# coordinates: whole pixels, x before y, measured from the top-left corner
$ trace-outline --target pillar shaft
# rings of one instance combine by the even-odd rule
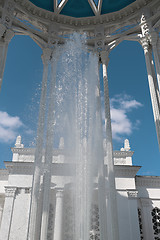
[[[11,30],[6,30],[6,29],[1,23],[0,28],[0,89],[1,89],[3,78],[3,77],[5,66],[7,56],[8,46],[10,41],[14,35],[13,31]],[[2,38],[3,36],[3,40]]]
[[[140,234],[138,218],[138,211],[137,200],[137,196],[138,192],[135,190],[131,190],[133,191],[127,191],[128,195],[128,208],[129,216],[130,236],[130,240],[140,240]]]
[[[159,89],[160,92],[160,60],[158,54],[158,45],[157,47],[158,43],[158,34],[156,32],[152,32],[151,35],[151,42],[153,50],[155,64],[156,68],[157,78]]]
[[[113,154],[112,137],[111,121],[110,110],[109,93],[108,82],[107,69],[108,57],[107,52],[103,52],[101,55],[102,64],[103,72],[104,93],[105,113],[105,117],[106,137],[106,144],[107,158],[107,162],[108,182],[108,191],[109,195],[108,202],[110,210],[110,226],[112,238],[111,240],[118,240],[119,238],[118,220],[117,205],[117,200],[115,183],[114,164]]]
[[[49,106],[48,114],[47,127],[47,136],[46,140],[45,157],[45,165],[44,180],[43,184],[44,188],[43,193],[43,205],[42,214],[41,233],[41,240],[47,239],[48,221],[49,214],[50,196],[51,173],[52,165],[53,147],[53,143],[54,119],[54,105],[56,78],[56,65],[58,56],[54,56],[54,60],[52,62],[52,76],[50,86]]]
[[[98,155],[100,162],[99,166],[98,179],[98,200],[99,204],[100,220],[100,232],[101,240],[108,240],[107,231],[107,220],[106,201],[106,196],[105,179],[104,160],[104,159],[103,139],[102,120],[101,111],[101,107],[100,88],[100,78],[98,74],[98,76],[97,96],[97,126],[96,130],[97,132],[97,136],[100,136],[99,142],[99,146],[98,147],[100,151],[98,151],[102,154],[99,156]],[[100,71],[100,63],[99,66],[98,73],[99,75]]]
[[[46,99],[47,89],[48,69],[48,65],[51,55],[51,50],[47,48],[43,50],[42,61],[43,59],[43,72],[42,89],[40,102],[39,119],[37,133],[37,140],[36,145],[34,173],[33,178],[32,186],[31,201],[29,223],[28,239],[31,240],[37,240],[35,239],[36,229],[36,222],[38,204],[39,192],[40,188],[41,170],[42,165],[43,145],[44,136],[45,118],[45,113]]]
[[[54,238],[52,239],[57,240],[62,240],[62,232],[63,216],[63,192],[59,190],[58,190],[56,194],[56,203],[55,218],[54,234]]]
[[[160,150],[160,117],[159,100],[156,91],[156,84],[154,78],[154,76],[152,70],[152,65],[150,57],[151,53],[149,52],[152,50],[150,50],[146,39],[144,38],[142,39],[141,40],[142,46],[144,49],[145,58],[147,71],[148,75],[148,80],[150,92],[151,99],[153,112],[155,124],[156,128],[157,136],[159,147]]]
[[[6,187],[5,190],[5,201],[3,213],[1,225],[0,236],[0,240],[9,240],[10,230],[11,229],[12,217],[14,205],[15,196],[16,192],[16,187]]]
[[[151,217],[152,203],[150,199],[141,199],[142,211],[142,223],[144,239],[147,240],[155,239],[154,238],[153,227],[152,227],[153,225]]]

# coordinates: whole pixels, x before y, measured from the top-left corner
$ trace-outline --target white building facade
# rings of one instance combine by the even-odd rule
[[[114,151],[114,157],[116,188],[118,212],[119,240],[160,240],[160,177],[150,176],[137,176],[137,172],[141,167],[132,165],[132,157],[133,153],[130,149],[128,140],[125,140],[124,147],[119,151]],[[30,204],[31,200],[31,189],[34,166],[34,155],[35,149],[31,148],[25,148],[21,142],[20,135],[17,139],[14,149],[12,147],[13,156],[12,161],[5,162],[6,169],[0,169],[0,176],[0,240],[26,240],[28,232]],[[50,191],[50,204],[48,224],[48,229],[47,240],[55,240],[59,239],[63,240],[72,239],[72,232],[73,222],[72,213],[73,215],[72,200],[70,194],[70,174],[67,170],[65,162],[65,151],[61,143],[59,148],[53,151],[52,171],[52,177]],[[99,211],[98,189],[95,183],[94,193],[92,202],[90,236],[90,240],[100,240]],[[41,193],[38,202],[38,218],[40,221],[42,210],[42,204],[43,184],[41,184]],[[41,223],[37,221],[36,232],[38,240],[39,238]],[[106,204],[107,206],[107,197]]]

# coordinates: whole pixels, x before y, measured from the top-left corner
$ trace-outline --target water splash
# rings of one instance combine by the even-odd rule
[[[92,201],[92,196],[94,184],[98,175],[98,170],[103,160],[103,149],[101,146],[102,140],[101,119],[98,101],[99,95],[97,94],[98,88],[98,58],[92,53],[88,53],[85,44],[85,35],[80,35],[75,33],[65,45],[58,67],[56,89],[56,104],[55,109],[56,123],[55,134],[64,137],[64,144],[70,155],[65,156],[65,162],[70,164],[70,168],[74,172],[71,181],[72,191],[71,191],[73,202],[74,213],[73,216],[74,220],[73,233],[72,231],[73,240],[89,240],[90,222],[90,212]]]

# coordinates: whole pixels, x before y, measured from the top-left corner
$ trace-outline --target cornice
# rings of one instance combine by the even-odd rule
[[[127,16],[131,17],[131,15],[133,15],[138,12],[136,11],[141,9],[143,9],[142,8],[157,2],[157,0],[136,0],[138,1],[132,3],[126,7],[116,12],[91,17],[83,18],[75,18],[51,12],[40,8],[34,5],[34,4],[27,0],[15,0],[16,4],[21,7],[25,13],[29,13],[31,17],[35,17],[44,21],[48,20],[48,21],[60,23],[65,25],[78,27],[81,26],[91,25],[95,25],[104,23],[120,21],[124,20]]]
[[[95,31],[95,26],[102,27],[108,31],[112,31],[120,28],[129,24],[137,24],[139,21],[141,12],[144,7],[153,8],[157,8],[158,0],[138,0],[124,8],[119,11],[92,17],[84,18],[75,18],[66,16],[59,14],[53,13],[43,9],[36,7],[34,4],[27,0],[13,0],[16,4],[15,9],[15,15],[17,19],[21,18],[28,21],[33,24],[33,26],[38,28],[43,31],[48,31],[49,26],[52,25],[54,32],[58,31],[59,36],[62,32],[66,32],[77,30],[77,29],[86,31],[90,33]],[[94,37],[96,36],[91,36]]]
[[[34,163],[32,162],[11,162],[7,161],[9,162],[4,162],[9,174],[13,175],[16,174],[33,175],[34,167]],[[115,168],[115,175],[117,178],[124,177],[134,178],[136,174],[141,167],[139,166],[129,166],[125,165],[121,166],[122,165],[117,165],[113,168]],[[64,163],[52,163],[52,169],[51,174],[55,176],[68,176],[72,175],[74,170],[74,165],[71,169],[70,164]],[[43,162],[41,167],[42,175],[43,173],[44,168],[45,166]],[[105,164],[105,171],[107,174],[107,167]]]
[[[136,180],[136,185],[137,187],[141,187],[156,188],[160,188],[160,176],[136,176],[135,182]]]
[[[32,162],[14,162],[4,161],[5,165],[9,173],[9,175],[21,174],[24,175],[33,175],[34,169],[34,163]],[[51,172],[52,175],[57,176],[69,176],[73,174],[73,172],[72,172],[69,164],[61,163],[52,163]],[[42,162],[41,169],[41,173],[42,175],[45,168],[45,164],[43,163]]]
[[[17,162],[5,161],[4,163],[9,173],[9,175],[16,174],[32,175],[33,175],[34,165],[32,162]]]
[[[141,166],[134,166],[122,165],[124,166],[120,165],[116,165],[114,166],[115,172],[115,177],[119,178],[124,177],[134,178],[139,170],[140,170]]]

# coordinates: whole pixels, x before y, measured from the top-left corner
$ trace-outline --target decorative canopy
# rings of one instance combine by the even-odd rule
[[[88,17],[90,17],[109,13],[117,11],[121,9],[134,2],[136,1],[134,0],[30,0],[32,3],[36,5],[36,6],[55,13],[64,15],[77,18]]]

